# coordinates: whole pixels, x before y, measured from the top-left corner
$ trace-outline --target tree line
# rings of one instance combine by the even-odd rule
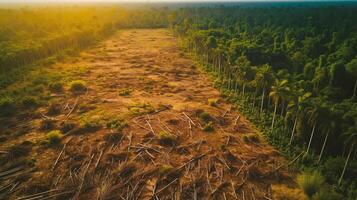
[[[347,195],[349,199],[354,200],[357,194],[357,164],[356,160],[357,148],[357,24],[357,8],[353,7],[300,8],[258,8],[217,7],[213,8],[186,8],[174,11],[168,17],[170,27],[181,40],[183,45],[216,79],[215,84],[232,100],[239,104],[242,111],[249,116],[252,121],[263,130],[271,142],[286,154],[293,157],[303,151],[305,155],[301,160],[302,166],[318,168],[324,173],[331,184],[335,184],[339,191]]]

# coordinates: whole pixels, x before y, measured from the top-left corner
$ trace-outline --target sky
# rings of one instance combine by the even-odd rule
[[[43,3],[47,4],[56,3],[63,3],[61,2],[70,3],[75,3],[73,4],[82,3],[100,3],[113,2],[117,3],[123,2],[121,3],[140,2],[148,3],[163,2],[309,2],[313,1],[324,2],[347,2],[345,1],[353,2],[357,2],[357,0],[0,0],[0,4],[4,4],[23,3],[27,4],[30,3]]]
[[[217,1],[215,2],[223,1],[227,1],[246,2],[257,2],[255,1],[264,2],[269,2],[274,1],[285,2],[294,1],[292,2],[300,1],[304,2],[311,1],[322,1],[320,2],[327,1],[357,1],[357,0],[0,0],[0,3],[19,3],[17,2],[25,3],[38,2],[42,3],[59,2],[73,2],[71,3],[79,2],[77,3],[84,2],[120,2],[139,1],[169,1],[176,2],[195,1]]]

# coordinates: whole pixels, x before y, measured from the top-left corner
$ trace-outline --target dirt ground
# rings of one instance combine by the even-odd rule
[[[14,155],[0,167],[0,193],[3,199],[21,197],[25,199],[189,199],[239,199],[250,200],[271,199],[271,184],[282,184],[293,185],[292,176],[284,165],[286,161],[274,148],[267,144],[258,131],[230,104],[224,101],[218,90],[214,89],[213,84],[208,75],[196,68],[195,64],[180,49],[174,36],[167,29],[142,29],[138,30],[123,30],[94,48],[84,52],[76,59],[59,63],[52,66],[53,70],[67,70],[74,66],[81,66],[82,71],[78,78],[86,82],[87,92],[74,95],[67,87],[63,94],[52,94],[52,100],[60,103],[60,110],[58,114],[48,115],[48,107],[41,107],[33,113],[33,117],[23,122],[28,127],[26,133],[9,138],[6,142],[0,143],[1,154],[7,154],[13,146],[22,146],[20,153]],[[48,130],[62,130],[64,136],[60,144],[50,147],[43,142]],[[209,105],[208,99],[217,100],[216,105]]]

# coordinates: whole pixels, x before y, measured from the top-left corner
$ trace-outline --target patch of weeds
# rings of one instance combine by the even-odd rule
[[[107,128],[111,129],[115,129],[119,131],[123,129],[128,126],[127,122],[125,120],[121,119],[114,118],[114,119],[109,120],[106,125]]]
[[[275,200],[307,200],[304,194],[301,189],[290,188],[284,185],[272,185],[272,194]]]
[[[133,90],[131,89],[124,89],[120,91],[119,94],[121,96],[129,96]]]
[[[260,143],[260,139],[259,135],[255,134],[244,134],[242,138],[244,142],[249,143],[249,142],[254,143]]]
[[[209,100],[208,98],[208,105],[216,107],[218,102],[218,99],[214,98],[210,98]]]
[[[170,165],[164,164],[160,166],[159,169],[159,174],[161,175],[165,175],[169,173],[173,170],[173,167]]]
[[[208,132],[213,132],[214,130],[213,123],[211,122],[209,122],[205,124],[203,128],[203,131]]]
[[[177,140],[175,136],[165,131],[162,131],[158,133],[159,144],[163,145],[164,146],[175,146],[177,142]]]
[[[85,118],[81,120],[80,124],[81,128],[85,131],[94,131],[98,130],[101,126],[101,123],[100,125],[99,120]]]
[[[313,196],[320,191],[323,186],[324,182],[324,178],[319,172],[315,171],[313,172],[305,172],[297,177],[297,182],[300,187],[308,198],[311,199],[312,199]]]
[[[50,91],[54,93],[62,93],[63,91],[63,84],[60,82],[52,82],[54,83],[50,83],[49,86],[48,85]]]
[[[154,107],[151,104],[147,103],[137,103],[130,105],[129,108],[131,114],[135,116],[137,115],[141,115],[151,113],[155,111]]]
[[[48,79],[42,76],[39,76],[35,77],[32,81],[32,85],[36,86],[39,85],[47,85],[48,83]]]
[[[48,132],[46,136],[46,137],[48,141],[49,145],[57,145],[61,142],[63,135],[60,130],[55,130]]]
[[[207,123],[211,122],[212,118],[210,114],[206,112],[204,112],[204,111],[200,113],[199,116],[200,120],[205,123]]]
[[[0,97],[0,116],[9,116],[13,115],[16,111],[16,106],[15,102],[12,98],[8,97]]]
[[[37,98],[33,97],[25,97],[21,100],[21,104],[26,108],[34,108],[38,106],[40,104]]]
[[[84,81],[80,80],[77,80],[70,82],[70,90],[74,93],[82,93],[86,91],[87,90],[86,83]]]

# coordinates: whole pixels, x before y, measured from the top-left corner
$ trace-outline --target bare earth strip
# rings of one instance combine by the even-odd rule
[[[59,147],[47,147],[40,144],[46,132],[39,129],[42,119],[33,119],[31,132],[14,138],[0,145],[0,150],[5,150],[10,146],[28,140],[34,144],[28,157],[36,158],[35,167],[29,177],[23,179],[16,196],[47,191],[44,196],[61,195],[63,199],[74,194],[75,199],[244,199],[271,199],[270,186],[274,184],[292,184],[291,176],[285,167],[275,170],[285,162],[281,155],[262,139],[258,141],[245,141],[251,135],[259,134],[252,124],[228,103],[224,101],[208,76],[197,69],[194,64],[179,48],[173,35],[167,29],[142,29],[138,30],[123,30],[108,40],[91,50],[84,52],[74,61],[54,64],[53,69],[66,71],[73,66],[82,66],[86,69],[78,77],[87,83],[88,91],[80,95],[73,95],[66,89],[64,96],[60,95],[54,98],[63,103],[61,114],[46,118],[53,121],[53,129],[62,129],[66,133]],[[209,112],[214,129],[211,133],[203,131],[204,122],[199,117],[202,111]],[[113,129],[122,118],[127,124],[121,132]],[[214,98],[219,99],[216,106],[209,106],[207,101]],[[48,108],[41,108],[37,112],[45,115]],[[58,187],[60,191],[48,191]]]

